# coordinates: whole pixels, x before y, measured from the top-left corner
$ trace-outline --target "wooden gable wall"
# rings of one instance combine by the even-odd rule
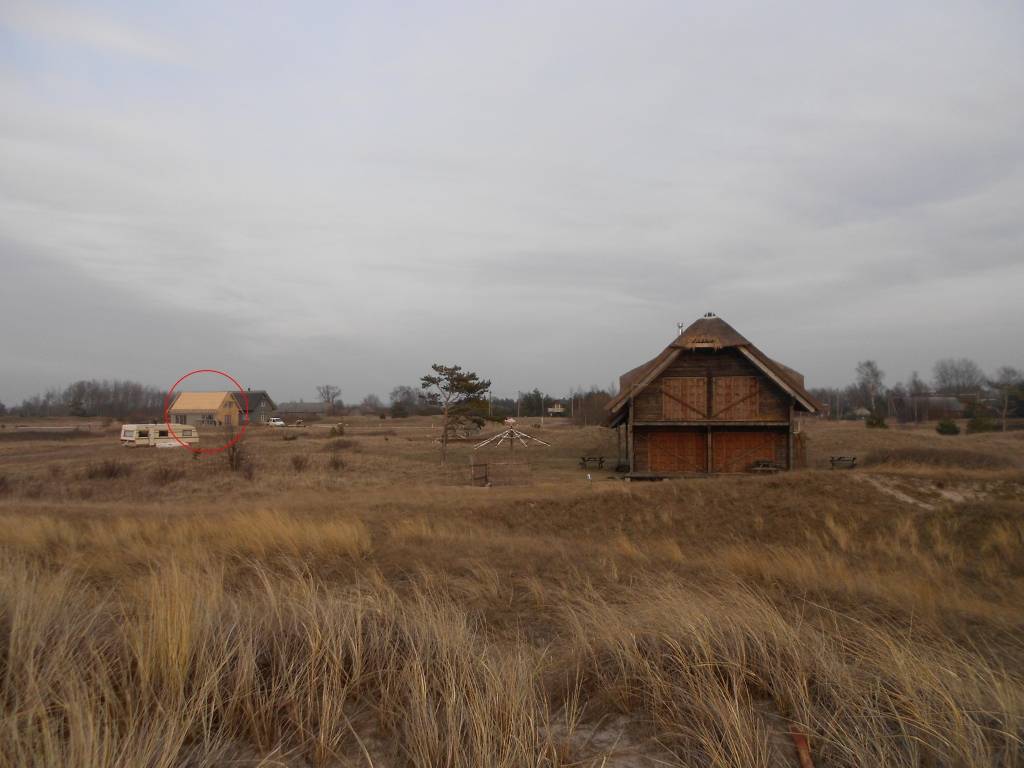
[[[781,423],[790,421],[791,397],[738,350],[728,348],[720,351],[700,349],[680,352],[674,361],[650,384],[634,396],[632,418],[634,424],[644,423],[724,421],[770,422]]]

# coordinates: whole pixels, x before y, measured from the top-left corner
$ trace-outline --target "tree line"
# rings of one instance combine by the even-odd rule
[[[85,417],[95,416],[115,418],[147,419],[160,417],[163,411],[165,392],[158,388],[127,380],[93,380],[78,380],[62,388],[54,388],[25,399],[18,405],[7,408],[0,402],[0,414],[24,417],[68,416]]]
[[[853,418],[894,419],[901,421],[919,421],[935,418],[936,411],[950,413],[940,403],[933,405],[938,398],[957,403],[965,418],[998,420],[1004,430],[1010,418],[1024,418],[1024,372],[1012,366],[1005,365],[988,374],[975,362],[967,358],[944,358],[934,364],[930,381],[925,381],[917,371],[912,372],[907,381],[886,385],[884,372],[873,359],[860,361],[855,368],[855,380],[844,387],[813,388],[808,391],[824,406],[828,418],[837,420]]]
[[[480,418],[498,420],[509,418],[535,418],[550,415],[549,410],[556,404],[563,406],[559,415],[581,425],[602,424],[604,419],[604,407],[615,394],[609,389],[592,386],[588,389],[578,388],[561,397],[546,393],[537,388],[517,393],[515,397],[495,396],[489,390],[476,396],[474,410]],[[424,392],[421,386],[399,385],[391,390],[386,403],[376,395],[368,395],[359,403],[346,406],[341,399],[341,389],[334,385],[320,385],[316,387],[318,398],[325,406],[325,411],[332,414],[343,414],[357,411],[365,414],[390,416],[394,418],[442,414],[444,409]]]
[[[884,372],[873,359],[859,362],[855,369],[855,381],[843,387],[813,388],[808,391],[824,406],[827,418],[836,419],[871,417],[913,421],[935,418],[926,402],[935,397],[952,398],[963,405],[965,417],[993,417],[1005,423],[1010,418],[1024,418],[1024,372],[1012,366],[1002,366],[988,374],[975,362],[967,358],[946,358],[935,362],[928,382],[915,370],[906,381],[887,385]],[[62,388],[55,388],[23,400],[21,404],[8,409],[0,401],[0,414],[27,417],[64,416],[94,416],[124,419],[148,419],[162,416],[165,394],[161,389],[127,380],[92,380],[78,380]],[[614,395],[614,387],[577,388],[560,397],[535,388],[512,397],[494,396],[488,389],[476,392],[465,407],[478,419],[533,418],[545,416],[556,402],[562,406],[561,415],[580,425],[602,424],[605,419],[605,406]],[[355,406],[345,407],[339,386],[328,384],[316,386],[317,395],[328,413],[343,414],[357,408],[360,412],[401,418],[411,416],[444,414],[444,405],[430,395],[430,384],[396,386],[391,390],[387,403],[372,393]],[[436,370],[424,378],[438,375]]]

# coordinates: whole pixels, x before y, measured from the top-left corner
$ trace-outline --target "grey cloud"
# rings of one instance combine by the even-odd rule
[[[960,328],[996,328],[1024,320],[1021,303],[1009,286],[1019,280],[1024,234],[1018,207],[1024,191],[1024,55],[1019,8],[953,3],[939,15],[929,4],[862,3],[842,9],[822,5],[542,3],[492,8],[442,5],[431,9],[315,6],[271,24],[261,15],[184,4],[154,12],[131,6],[117,20],[123,29],[160,30],[161,45],[187,53],[188,66],[136,71],[128,57],[52,34],[33,59],[0,61],[0,230],[5,237],[2,320],[29,330],[0,347],[0,388],[21,394],[80,375],[144,378],[165,363],[147,339],[162,338],[175,359],[210,354],[287,396],[303,396],[317,379],[336,380],[348,398],[413,380],[437,359],[463,363],[494,379],[499,391],[608,382],[667,343],[677,322],[716,310],[773,355],[806,372],[811,385],[845,382],[858,358],[875,356],[892,376],[930,367],[929,355],[969,354],[987,367],[1007,362],[1005,346],[981,344]],[[131,324],[106,306],[128,306]],[[18,39],[36,46],[39,29]]]

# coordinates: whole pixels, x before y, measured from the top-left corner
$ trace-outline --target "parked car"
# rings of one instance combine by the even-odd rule
[[[282,418],[276,417],[272,417],[267,421],[267,425],[273,427],[284,427],[286,426],[285,422]]]

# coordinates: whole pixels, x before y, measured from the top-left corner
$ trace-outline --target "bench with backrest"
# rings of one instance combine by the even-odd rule
[[[856,468],[857,460],[856,456],[831,456],[830,459],[831,469],[851,469]]]
[[[579,465],[581,469],[586,469],[593,466],[599,469],[603,469],[605,458],[602,456],[581,456],[580,458]]]

